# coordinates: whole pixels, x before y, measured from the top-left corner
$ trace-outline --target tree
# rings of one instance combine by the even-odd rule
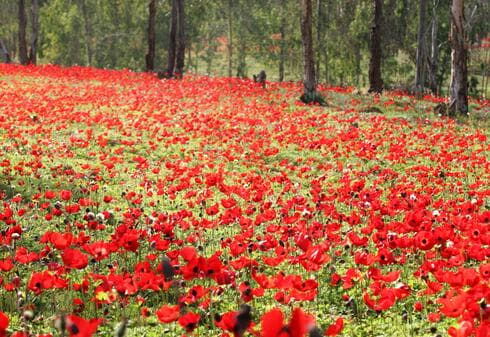
[[[416,67],[415,86],[415,90],[418,92],[422,92],[425,85],[426,72],[427,60],[427,53],[426,34],[427,28],[426,21],[427,11],[428,5],[427,0],[419,0],[419,19],[417,41]]]
[[[439,48],[437,36],[438,32],[438,22],[437,7],[439,0],[434,0],[433,3],[432,13],[431,32],[431,53],[429,61],[429,87],[433,94],[438,94],[438,85],[437,76],[438,62]]]
[[[26,30],[27,22],[25,10],[25,0],[18,0],[18,28],[19,50],[19,59],[20,63],[24,65],[28,64],[27,42],[26,35]]]
[[[233,63],[232,59],[233,59],[233,20],[232,22],[233,14],[233,0],[228,0],[228,11],[227,15],[228,25],[228,42],[227,46],[228,56],[228,77],[232,77],[232,71]]]
[[[180,78],[183,74],[185,58],[185,37],[184,26],[185,28],[184,19],[184,0],[172,0],[171,20],[171,24],[169,36],[168,55],[168,65],[164,77],[171,78],[175,76]]]
[[[457,114],[466,116],[468,112],[468,81],[467,58],[467,48],[465,40],[464,19],[464,0],[453,0],[451,7],[451,28],[450,39],[452,52],[451,53],[451,71],[450,94],[450,100],[449,107],[450,115],[455,115]]]
[[[185,37],[185,27],[184,4],[184,0],[174,0],[177,4],[177,21],[176,44],[176,58],[175,73],[177,77],[182,77],[184,69],[185,61],[185,48],[186,44]]]
[[[369,78],[370,86],[368,92],[373,93],[381,93],[383,89],[383,81],[381,77],[381,59],[382,57],[381,42],[382,8],[383,0],[373,0],[374,4],[374,10],[373,21],[371,29],[370,42],[370,53],[369,74]]]
[[[156,42],[155,24],[156,14],[156,0],[149,0],[149,9],[148,32],[148,52],[146,56],[146,71],[153,71],[154,69],[155,50]]]
[[[1,58],[2,58],[4,63],[10,63],[11,61],[10,55],[7,48],[6,47],[2,39],[0,39],[0,52]]]
[[[302,0],[301,5],[301,33],[303,52],[303,76],[304,92],[300,99],[305,103],[315,103],[324,104],[325,102],[322,96],[317,93],[316,89],[315,66],[313,47],[312,28],[312,5],[311,0]]]
[[[37,56],[39,29],[39,0],[31,0],[31,30],[32,34],[31,39],[31,46],[29,52],[28,59],[28,63],[33,64],[37,64]]]
[[[81,10],[84,24],[85,45],[86,55],[87,60],[86,61],[88,66],[91,66],[93,62],[93,58],[92,35],[92,24],[90,18],[89,10],[87,5],[86,0],[78,0],[77,3]]]

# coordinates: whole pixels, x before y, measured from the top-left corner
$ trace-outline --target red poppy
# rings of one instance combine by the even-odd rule
[[[299,308],[295,308],[292,313],[291,320],[287,326],[284,322],[284,315],[280,309],[273,309],[263,315],[261,321],[262,333],[262,337],[304,337],[314,326],[314,318],[310,315],[306,314]]]
[[[180,314],[180,309],[179,305],[170,306],[168,305],[163,305],[161,308],[156,311],[156,314],[159,320],[163,323],[170,323],[175,321],[179,318]]]
[[[7,272],[11,270],[14,266],[14,265],[11,258],[9,257],[3,260],[0,260],[0,271]]]
[[[1,311],[0,312],[0,337],[5,337],[6,335],[6,329],[8,328],[9,324],[9,319],[7,315]]]
[[[232,312],[228,312],[221,316],[217,315],[215,318],[215,324],[223,330],[233,332],[234,337],[239,337],[243,336],[244,332],[251,326],[252,322],[251,311],[251,307],[245,304],[241,306],[240,311]]]
[[[465,301],[466,297],[465,294],[461,294],[453,296],[455,293],[449,293],[443,298],[439,298],[438,301],[442,306],[439,310],[440,312],[449,317],[459,317],[463,313],[466,308]]]
[[[94,335],[97,330],[98,326],[101,322],[101,319],[93,319],[87,320],[83,318],[79,317],[75,315],[69,315],[65,317],[66,323],[66,329],[69,333],[69,337],[90,337]]]
[[[78,249],[66,248],[62,253],[62,260],[66,267],[76,269],[82,269],[86,267],[88,263],[88,257],[79,250]]]
[[[190,312],[188,312],[180,317],[178,320],[179,325],[183,327],[187,332],[191,332],[196,328],[198,323],[200,319],[200,315],[196,313]]]
[[[468,337],[473,335],[474,333],[474,326],[472,322],[465,320],[461,322],[460,322],[458,327],[450,327],[448,330],[448,334],[452,337]]]
[[[67,190],[63,190],[61,191],[60,192],[60,198],[65,201],[67,201],[71,199],[72,193],[71,191]]]
[[[326,336],[335,336],[337,335],[343,330],[344,322],[342,318],[338,318],[335,322],[334,324],[330,325],[327,329],[325,333]]]

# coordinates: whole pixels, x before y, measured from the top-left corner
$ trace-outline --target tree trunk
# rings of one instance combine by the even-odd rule
[[[321,63],[322,49],[326,47],[323,44],[324,25],[325,17],[324,18],[323,4],[322,6],[323,1],[321,0],[317,0],[317,34],[316,38],[317,42],[316,55],[316,75],[319,80],[321,78],[321,74],[320,67]]]
[[[18,28],[19,50],[19,59],[20,63],[24,65],[28,64],[27,44],[26,35],[26,29],[27,23],[25,9],[25,0],[18,0]]]
[[[304,94],[307,96],[314,94],[316,91],[315,68],[314,56],[313,52],[312,29],[312,7],[311,0],[302,0],[301,30],[303,53],[303,74]]]
[[[286,29],[286,21],[285,6],[286,4],[285,0],[281,0],[280,2],[281,8],[281,14],[280,33],[281,37],[280,42],[279,68],[279,82],[282,82],[284,80],[285,72],[286,48],[286,43],[285,39]]]
[[[467,117],[468,109],[468,84],[467,61],[467,47],[465,42],[464,21],[464,0],[453,0],[451,8],[451,36],[450,38],[452,50],[451,57],[451,71],[450,94],[450,102],[449,107],[451,115],[459,114]]]
[[[4,63],[10,63],[11,61],[10,55],[7,48],[6,47],[2,39],[0,39],[0,54],[2,58]]]
[[[164,75],[164,77],[170,78],[174,76],[175,61],[176,53],[176,49],[177,19],[178,11],[177,0],[172,0],[171,19],[171,23],[169,35],[168,56],[168,62],[166,72]]]
[[[176,53],[175,70],[175,74],[178,78],[182,78],[184,72],[185,60],[185,48],[186,44],[185,31],[185,21],[184,0],[177,0],[177,21],[176,44]]]
[[[438,94],[437,71],[439,50],[437,36],[438,29],[437,12],[437,6],[438,0],[433,1],[433,7],[431,29],[431,52],[429,68],[429,86],[433,94]]]
[[[155,25],[156,15],[156,0],[149,0],[149,9],[148,32],[148,52],[146,56],[146,71],[150,72],[154,70],[155,49],[156,41]]]
[[[361,62],[362,58],[361,51],[361,46],[359,41],[355,41],[354,44],[354,49],[355,69],[355,83],[356,87],[360,87],[360,78],[362,70],[361,69]]]
[[[39,0],[32,0],[31,5],[31,15],[32,23],[31,28],[32,34],[31,43],[31,47],[29,52],[28,61],[31,64],[37,64],[37,50],[39,31]]]
[[[232,1],[234,0],[228,0],[228,47],[227,45],[228,51],[228,77],[232,77],[232,71],[233,63],[232,65],[233,49],[233,41],[232,20]]]
[[[416,68],[415,85],[415,90],[418,92],[422,92],[425,85],[426,59],[427,61],[426,50],[427,50],[426,43],[426,38],[425,34],[427,30],[426,24],[427,10],[428,5],[427,0],[419,0],[419,20],[417,40]]]
[[[242,78],[246,78],[246,45],[244,40],[245,39],[241,38],[238,44],[238,49],[237,70],[237,77]]]
[[[324,73],[326,83],[329,84],[331,80],[330,79],[329,55],[328,50],[328,43],[324,43],[326,44],[320,49],[323,51],[324,66],[324,70],[325,74]],[[330,18],[330,14],[332,6],[332,2],[329,0],[326,1],[325,27],[328,27],[329,24],[331,19]],[[326,41],[325,38],[324,41]]]
[[[487,92],[489,80],[488,76],[488,72],[487,65],[490,60],[488,56],[489,56],[489,47],[486,47],[485,56],[484,66],[483,73],[483,79],[484,83],[483,88],[483,96],[486,100],[487,96]]]
[[[368,92],[381,93],[383,89],[383,82],[381,76],[381,60],[382,56],[381,43],[381,36],[382,14],[382,8],[383,0],[374,0],[374,14],[373,23],[371,28],[370,41],[370,55],[369,74],[369,78],[370,86]]]
[[[90,16],[87,9],[86,0],[80,0],[79,3],[81,10],[84,22],[85,39],[85,46],[87,61],[86,61],[88,66],[91,66],[93,62],[93,52],[91,40],[92,39],[91,28]]]

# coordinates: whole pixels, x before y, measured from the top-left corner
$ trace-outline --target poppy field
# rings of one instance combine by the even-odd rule
[[[297,101],[303,86],[299,83],[268,83],[266,88],[250,80],[188,76],[181,80],[161,80],[150,74],[76,67],[0,65],[0,336],[234,336],[281,337],[326,336],[490,336],[490,147],[488,131],[433,115],[433,106],[445,99],[429,96],[419,99],[393,91],[380,96],[358,94],[353,88],[319,87],[330,106],[307,106]],[[489,101],[472,101],[472,110],[489,111]]]

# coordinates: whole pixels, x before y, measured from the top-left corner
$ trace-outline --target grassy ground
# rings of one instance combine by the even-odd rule
[[[345,88],[319,88],[330,104],[327,108],[298,104],[301,86],[293,83],[270,83],[266,89],[245,80],[188,76],[182,81],[160,81],[150,75],[80,68],[61,69],[56,67],[29,68],[0,66],[0,126],[3,203],[0,243],[0,309],[10,318],[8,333],[19,329],[61,335],[54,326],[57,319],[71,313],[86,318],[100,318],[99,335],[110,335],[121,320],[129,319],[127,336],[181,336],[190,325],[181,322],[163,323],[157,313],[165,305],[180,305],[180,319],[188,312],[201,315],[193,333],[204,336],[217,336],[222,332],[215,322],[218,315],[237,310],[241,302],[251,304],[257,334],[262,332],[261,316],[276,307],[288,314],[296,306],[313,315],[323,332],[340,317],[344,320],[343,336],[430,336],[446,334],[449,327],[459,328],[463,318],[478,327],[484,314],[475,314],[474,303],[483,299],[490,303],[490,293],[483,269],[489,243],[479,233],[488,233],[489,190],[488,102],[473,102],[470,117],[457,122],[435,116],[431,109],[440,99],[428,97],[422,100],[393,92],[380,97],[360,94]],[[455,295],[466,298],[463,312],[453,315],[446,310],[445,298]],[[172,281],[165,282],[160,263],[165,255],[176,272]],[[419,240],[424,234],[433,246],[426,248]],[[70,249],[77,250],[73,261]],[[15,261],[9,270],[7,260]],[[478,236],[470,228],[479,228]]]

